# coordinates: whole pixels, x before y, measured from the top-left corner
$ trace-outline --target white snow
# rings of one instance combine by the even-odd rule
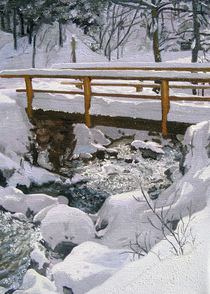
[[[0,189],[0,203],[4,208],[16,213],[15,217],[24,219],[28,209],[36,213],[33,222],[41,222],[41,230],[43,237],[53,249],[61,242],[70,242],[79,244],[64,261],[54,266],[52,273],[59,290],[65,285],[74,289],[75,293],[102,294],[171,293],[196,294],[209,292],[209,261],[208,254],[210,242],[209,232],[210,212],[210,155],[209,147],[210,125],[210,102],[171,102],[168,120],[194,123],[202,122],[188,129],[183,142],[188,152],[184,163],[185,174],[160,195],[157,201],[148,200],[152,208],[156,207],[156,212],[163,215],[167,221],[183,218],[175,232],[181,234],[186,227],[189,234],[184,247],[184,255],[175,255],[171,244],[177,245],[172,236],[167,237],[170,242],[164,240],[164,234],[160,230],[161,225],[147,204],[141,190],[116,195],[108,198],[98,213],[91,217],[96,220],[97,235],[102,239],[95,238],[95,229],[91,218],[80,210],[67,206],[64,198],[57,199],[44,194],[26,195],[14,187],[17,183],[29,186],[31,182],[39,184],[58,180],[58,177],[40,168],[34,167],[22,159],[27,150],[31,126],[25,112],[26,100],[25,94],[17,94],[14,89],[18,87],[23,87],[24,81],[17,79],[2,79],[0,89],[0,168],[9,180],[9,187]],[[12,36],[1,32],[1,49],[0,53],[1,69],[11,69],[14,75],[35,74],[40,75],[51,74],[60,77],[64,75],[76,76],[93,75],[99,78],[104,75],[108,78],[120,77],[127,79],[129,75],[135,79],[142,77],[149,80],[153,77],[170,79],[183,78],[210,78],[210,74],[175,73],[127,71],[91,71],[92,66],[109,67],[114,64],[102,62],[96,64],[96,60],[103,61],[100,55],[90,52],[78,36],[78,29],[65,27],[66,46],[61,50],[52,35],[56,25],[46,26],[39,32],[38,41],[46,34],[46,44],[38,46],[36,64],[41,68],[20,70],[20,67],[31,68],[31,49],[27,44],[26,38],[21,39],[16,53],[12,53]],[[161,120],[161,101],[149,100],[92,97],[91,114],[96,114]],[[75,126],[76,142],[75,157],[82,153],[85,157],[101,149],[105,150],[111,141],[105,137],[115,139],[121,137],[122,133],[134,136],[134,140],[148,140],[146,133],[105,127],[90,129],[81,124]],[[64,95],[34,94],[33,107],[42,109],[84,113],[84,99],[82,95]],[[28,270],[21,289],[14,292],[18,294],[39,294],[58,293],[54,283],[32,270]],[[82,64],[66,65],[74,70],[40,69],[51,65],[55,61],[61,64],[54,66],[59,67],[70,59],[70,42],[74,29],[77,34],[77,61],[82,62],[92,61],[91,65],[84,63],[89,70],[76,70]],[[139,242],[152,248],[148,255],[127,265],[127,254],[122,254],[122,247],[127,246],[123,250],[129,251],[129,243],[135,241],[136,233],[139,233]],[[136,60],[152,61],[151,52],[134,55],[132,46],[126,49],[131,56],[124,58],[124,62],[115,63],[119,68],[125,66],[125,59],[132,60],[132,66],[138,67]],[[173,68],[185,65],[178,63],[190,60],[188,52],[169,53],[163,52],[164,60],[173,61]],[[39,79],[33,82],[39,88],[61,89],[60,81]],[[36,249],[31,254],[41,267],[46,260],[43,253]],[[123,169],[106,165],[103,173],[108,174],[124,172]],[[41,154],[38,161],[43,167],[46,163],[47,154]],[[189,210],[195,213],[189,224]],[[159,67],[170,67],[169,63],[161,63]],[[201,66],[200,64],[192,65],[187,63],[188,68]],[[12,72],[4,70],[0,74],[5,75]],[[77,174],[71,183],[79,181]],[[154,65],[142,63],[141,66],[146,67]],[[203,67],[208,69],[210,64],[206,63]],[[116,94],[120,90],[113,87]],[[0,293],[5,293],[4,289],[0,288]],[[98,89],[104,92],[104,86]],[[152,227],[151,222],[159,229]],[[47,45],[51,52],[46,51]],[[105,246],[119,249],[111,249]],[[49,164],[44,166],[50,168]]]
[[[29,187],[31,183],[35,183],[40,185],[44,183],[50,182],[59,181],[59,176],[48,171],[42,168],[36,167],[25,161],[23,161],[22,166],[17,169],[14,174],[10,177],[8,181],[9,185],[14,186],[16,186],[18,183],[26,186]]]
[[[145,62],[126,62],[118,61],[112,62],[114,61],[110,62],[102,62],[74,63],[57,63],[52,65],[52,68],[63,69],[77,69],[106,68],[126,68],[124,67],[130,68],[128,67],[135,68],[142,68],[140,69],[146,68],[144,69],[151,68],[164,68],[168,69],[173,68],[177,69],[185,67],[187,69],[200,68],[209,69],[210,66],[209,63],[190,63],[183,65],[183,63],[175,63],[163,62],[159,63],[151,62],[143,63]]]
[[[48,211],[45,217],[41,222],[41,233],[44,239],[49,245],[53,250],[59,244],[63,242],[69,242],[75,244],[79,244],[86,241],[93,239],[95,236],[95,231],[93,223],[89,216],[87,214],[76,208],[70,207],[64,204],[61,204],[54,207]]]
[[[104,283],[100,286],[86,293],[91,294],[103,294],[107,293],[114,294],[134,294],[139,293],[164,294],[168,293],[173,294],[188,294],[209,293],[209,280],[208,276],[209,270],[209,262],[208,253],[210,242],[209,234],[210,206],[208,202],[208,206],[203,210],[195,214],[193,220],[191,220],[188,230],[192,230],[192,235],[195,240],[194,245],[190,236],[188,240],[189,244],[185,244],[188,249],[183,255],[176,256],[171,251],[171,244],[165,240],[156,245],[148,255],[141,259],[127,265]],[[185,224],[189,223],[186,217],[184,220]],[[169,240],[174,241],[171,237]]]
[[[19,168],[18,164],[16,163],[8,157],[1,153],[0,154],[0,168],[2,171],[7,170],[14,170],[18,168]]]
[[[49,263],[48,264],[50,263],[48,259],[45,256],[44,252],[37,246],[36,246],[33,251],[32,251],[30,255],[31,259],[37,263],[38,263],[38,268],[41,269],[45,263]]]
[[[146,142],[139,140],[134,140],[131,144],[131,146],[135,148],[136,149],[148,149],[156,153],[160,154],[164,154],[165,152],[163,150],[161,145],[155,142]]]
[[[29,269],[25,275],[24,278],[23,283],[20,290],[17,290],[13,293],[18,294],[43,294],[54,294],[58,293],[56,288],[53,282],[52,282],[45,277],[39,274],[34,270],[33,269]]]
[[[2,287],[0,287],[0,294],[3,294],[7,292],[8,290],[6,288]]]
[[[7,188],[0,187],[0,205],[6,209],[7,210],[13,212],[20,212],[24,214],[26,214],[28,210],[28,209],[34,213],[35,214],[38,212],[42,209],[53,204],[58,204],[59,200],[50,196],[43,194],[30,194],[26,195],[21,191],[15,188],[11,187],[5,187]]]
[[[88,241],[90,242],[85,242],[78,246],[74,248],[70,254],[65,258],[63,262],[57,263],[52,269],[52,274],[56,285],[59,291],[62,293],[63,286],[67,287],[72,288],[74,294],[82,294],[102,283],[111,276],[124,265],[129,261],[128,254],[123,254],[123,250],[114,250],[102,245]]]
[[[29,130],[30,126],[25,112],[23,108],[19,106],[15,99],[16,95],[15,91],[9,91],[1,90],[0,93],[0,139],[1,137],[0,144],[0,152],[14,160],[17,160],[17,154],[23,154],[27,152],[27,148]]]
[[[83,124],[76,124],[74,128],[75,137],[76,141],[76,145],[74,150],[74,154],[87,153],[95,153],[98,149],[102,149],[105,148],[101,145],[107,145],[111,143],[110,140],[106,139],[104,135],[100,130],[96,129],[91,130],[86,126]]]
[[[86,77],[86,76],[97,79],[102,77],[108,79],[121,79],[132,80],[132,79],[136,80],[142,79],[146,80],[165,79],[170,81],[185,80],[190,80],[194,79],[198,81],[208,81],[210,78],[210,73],[191,73],[174,71],[170,72],[160,72],[133,70],[135,71],[126,70],[120,71],[122,70],[102,70],[98,71],[92,70],[56,69],[50,69],[32,68],[30,69],[6,70],[0,71],[0,77],[5,78],[8,76],[23,77],[28,75],[33,77],[43,78],[51,76],[51,77],[64,78],[74,78],[76,79],[80,77]]]

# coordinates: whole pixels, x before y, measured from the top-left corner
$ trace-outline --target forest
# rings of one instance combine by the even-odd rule
[[[28,37],[28,42],[33,47],[34,55],[36,48],[36,38],[41,28],[46,24],[51,25],[58,22],[58,43],[60,47],[63,47],[65,39],[63,32],[63,26],[73,23],[82,30],[82,31],[89,39],[88,45],[90,49],[103,55],[110,61],[114,55],[119,60],[124,46],[134,35],[138,37],[139,43],[146,38],[151,41],[155,62],[162,62],[161,52],[165,50],[177,51],[180,50],[192,50],[191,62],[202,62],[209,61],[210,47],[210,30],[209,19],[210,11],[209,0],[173,0],[169,1],[157,0],[104,0],[100,1],[92,0],[71,1],[67,0],[1,0],[0,7],[0,29],[13,35],[14,50],[18,50],[18,39],[24,37]],[[199,50],[202,50],[202,59],[198,54]]]

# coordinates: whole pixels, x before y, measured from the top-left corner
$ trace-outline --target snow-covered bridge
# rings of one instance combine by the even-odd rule
[[[171,66],[168,64],[158,66],[141,64],[136,63],[126,66],[118,65],[109,66],[105,64],[82,64],[72,65],[72,68],[62,68],[65,66],[60,65],[61,68],[46,69],[32,69],[16,70],[0,71],[0,78],[23,78],[25,81],[26,89],[17,89],[18,92],[26,92],[27,96],[27,111],[30,118],[32,115],[32,104],[34,93],[72,94],[73,95],[80,94],[84,95],[85,114],[86,126],[91,127],[91,120],[89,111],[91,104],[91,98],[95,96],[102,97],[128,98],[161,100],[162,120],[162,131],[163,135],[167,135],[167,116],[170,109],[170,101],[178,101],[182,100],[191,101],[210,101],[210,98],[207,91],[207,96],[181,95],[171,95],[169,89],[171,88],[184,90],[189,89],[195,90],[202,89],[202,95],[205,89],[210,89],[210,67],[206,64],[190,64],[180,66],[176,65]],[[41,79],[45,78],[50,79],[67,79],[72,81],[64,84],[70,84],[80,88],[71,90],[41,89],[34,89],[32,83],[32,79]],[[95,87],[120,87],[120,91],[110,92],[96,92],[92,90],[93,85]],[[136,89],[136,92],[142,92],[141,94],[133,92],[125,93],[122,87],[131,87]],[[148,93],[142,90],[145,88],[153,88],[157,93],[160,88],[160,95],[154,92]]]

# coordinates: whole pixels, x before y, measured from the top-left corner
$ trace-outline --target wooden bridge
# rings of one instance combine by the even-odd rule
[[[178,101],[182,100],[191,101],[210,101],[210,97],[205,94],[204,90],[210,90],[210,69],[209,64],[195,64],[175,65],[165,64],[161,65],[149,64],[144,65],[139,63],[122,65],[118,64],[113,66],[98,63],[100,64],[65,64],[66,69],[61,64],[59,69],[36,69],[16,70],[0,71],[0,78],[23,78],[25,81],[25,89],[17,89],[16,92],[26,92],[27,100],[27,112],[29,117],[32,117],[32,103],[35,93],[72,94],[70,95],[80,94],[84,95],[84,108],[86,125],[91,128],[91,118],[89,112],[91,104],[91,97],[95,96],[102,97],[110,97],[129,98],[161,100],[162,116],[162,131],[163,135],[167,135],[167,115],[170,109],[170,101]],[[74,90],[57,90],[49,89],[45,90],[39,89],[34,89],[32,82],[34,78],[64,79],[69,81],[61,83],[64,84],[74,85],[78,88]],[[127,94],[123,93],[93,92],[91,86],[120,87],[134,87],[137,93]],[[192,95],[179,97],[181,96],[170,95],[170,88],[202,90],[202,95],[198,96]],[[155,90],[160,89],[160,94],[149,94],[139,93],[145,88],[152,88]]]

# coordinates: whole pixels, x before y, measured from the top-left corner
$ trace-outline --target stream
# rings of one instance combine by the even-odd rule
[[[96,213],[107,197],[111,195],[139,189],[141,184],[147,191],[152,199],[157,198],[161,191],[170,186],[173,181],[171,175],[174,170],[179,168],[179,162],[181,157],[180,144],[178,141],[173,144],[167,145],[163,147],[165,155],[158,155],[156,159],[149,158],[143,158],[140,150],[132,150],[131,147],[132,138],[123,138],[112,143],[109,147],[114,152],[99,154],[91,160],[77,159],[65,163],[65,168],[62,168],[62,181],[58,182],[50,183],[39,186],[32,183],[29,189],[23,186],[17,186],[25,193],[45,193],[52,196],[65,195],[69,200],[69,205],[80,209],[88,213]],[[39,242],[38,228],[35,228],[30,221],[23,222],[14,218],[12,214],[8,212],[0,211],[0,255],[1,259],[0,264],[0,286],[10,289],[16,289],[21,285],[24,274],[27,270],[31,263],[30,256],[34,244]],[[72,180],[76,177],[76,181]]]

